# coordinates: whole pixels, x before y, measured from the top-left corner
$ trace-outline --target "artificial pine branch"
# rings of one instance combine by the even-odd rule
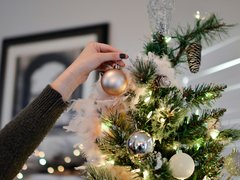
[[[156,173],[156,177],[154,179],[162,180],[166,180],[166,179],[170,180],[174,180],[173,176],[172,178],[172,173],[169,167],[169,163],[165,162],[164,162],[162,166],[159,170],[155,170],[154,173],[155,175]]]
[[[208,129],[212,127],[207,127],[206,124],[213,119],[214,119],[214,123],[211,125],[213,126],[218,122],[220,117],[223,116],[223,115],[226,110],[225,109],[217,108],[219,109],[205,110],[204,110],[201,116],[194,114],[189,119],[187,118],[185,119],[183,124],[182,125],[177,131],[176,133],[181,144],[185,144],[189,147],[193,147],[197,144],[195,143],[198,142],[198,145],[195,147],[199,148],[197,147],[202,144],[209,139]]]
[[[176,133],[176,131],[181,125],[187,112],[186,109],[174,109],[172,113],[171,111],[172,115],[169,117],[163,115],[164,112],[161,113],[161,112],[155,116],[151,119],[152,124],[152,128],[153,136],[156,140],[162,141],[162,139],[166,139],[170,137],[169,136]],[[169,112],[167,113],[169,114]]]
[[[135,62],[131,61],[132,65],[130,68],[129,68],[132,74],[135,78],[136,82],[140,84],[146,84],[154,78],[156,74],[156,64],[151,60],[146,60],[138,58],[137,58]]]
[[[100,138],[97,141],[99,149],[106,154],[107,154],[109,159],[113,159],[114,160],[116,164],[128,165],[132,165],[132,164],[129,158],[128,153],[126,150],[126,142],[130,135],[134,132],[135,128],[134,123],[124,113],[120,113],[116,111],[117,112],[112,112],[107,116],[106,114],[102,119],[102,123],[104,123],[108,128],[108,130],[104,132],[104,135]]]
[[[215,121],[213,125],[217,123],[218,121],[219,123],[219,118],[224,115],[224,114],[226,111],[226,109],[222,108],[216,108],[218,109],[214,109],[208,110],[210,109],[204,110],[203,109],[203,114],[202,112],[201,116],[194,114],[193,113],[191,118],[186,121],[188,122],[184,124],[188,127],[186,128],[193,128],[199,126],[206,126],[203,124],[210,122],[208,121],[214,119]]]
[[[182,95],[180,91],[176,89],[175,90],[168,92],[170,93],[161,98],[156,98],[157,106],[153,114],[154,114],[151,119],[153,136],[160,141],[163,139],[167,139],[171,134],[176,132],[176,131],[183,122],[184,119],[187,113],[187,109],[186,108],[183,100],[182,99]]]
[[[87,166],[86,171],[87,169],[87,179],[90,180],[117,180],[117,178],[116,177],[112,177],[112,175],[110,171],[104,167],[96,167],[92,165],[88,165],[90,166]]]
[[[205,175],[211,179],[217,179],[215,178],[219,176],[223,167],[224,158],[220,154],[223,149],[223,145],[219,142],[215,140],[210,140],[206,142],[203,145],[197,149],[194,148],[186,150],[187,153],[191,155],[194,160],[196,164],[195,171],[193,175],[192,175],[190,179],[193,180],[195,175],[196,175],[197,179],[203,179]]]
[[[218,138],[222,140],[226,140],[235,141],[240,139],[240,130],[232,129],[225,129],[227,130],[222,130],[219,135]]]
[[[87,165],[86,169],[87,171],[87,179],[90,180],[140,180],[138,174],[131,172],[129,167],[127,167],[121,166],[123,167],[117,166],[106,166],[98,167],[91,165]]]
[[[221,34],[227,34],[227,30],[228,28],[234,26],[232,25],[228,25],[221,21],[223,20],[217,18],[215,14],[212,14],[209,18],[205,19],[200,19],[196,20],[195,28],[191,28],[189,25],[185,33],[183,29],[179,27],[179,30],[176,30],[174,35],[172,35],[172,38],[176,39],[176,40],[178,44],[178,48],[174,49],[174,51],[178,49],[178,51],[176,55],[173,59],[171,59],[172,64],[174,67],[178,64],[182,62],[181,59],[182,55],[185,53],[186,49],[190,43],[195,42],[202,44],[201,43],[202,38],[207,44],[209,44],[217,38],[215,37],[217,37],[221,38]]]
[[[202,85],[198,85],[194,88],[190,87],[192,86],[183,89],[183,96],[185,99],[187,103],[189,108],[193,108],[195,107],[200,108],[201,105],[208,105],[210,108],[214,100],[220,97],[221,97],[222,93],[227,86],[225,85],[204,84],[202,84]]]
[[[199,117],[199,121],[206,122],[207,122],[208,119],[213,119],[211,118],[218,120],[219,118],[219,117],[223,116],[226,111],[226,109],[222,108],[216,108],[218,109],[207,110],[203,111],[202,115]]]
[[[171,134],[175,132],[182,122],[187,112],[184,101],[183,100],[181,91],[175,87],[169,88],[161,88],[157,91],[152,93],[151,96],[146,95],[141,97],[137,105],[136,104],[136,109],[131,111],[132,120],[134,119],[138,128],[145,131],[150,133],[155,138],[159,140],[165,139]],[[147,96],[150,99],[146,102],[145,100]]]
[[[161,58],[164,55],[168,55],[169,58],[173,58],[174,57],[172,53],[170,52],[173,52],[171,48],[169,48],[167,42],[166,44],[165,38],[161,33],[157,32],[156,32],[152,34],[152,41],[149,42],[144,45],[145,54],[148,54],[149,52],[153,53],[157,55]]]

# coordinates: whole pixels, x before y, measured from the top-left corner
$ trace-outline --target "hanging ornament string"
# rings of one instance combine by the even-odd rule
[[[148,13],[151,27],[153,32],[158,32],[164,35],[164,36],[168,34],[168,32],[172,15],[172,11],[175,3],[175,0],[149,0],[148,7]]]

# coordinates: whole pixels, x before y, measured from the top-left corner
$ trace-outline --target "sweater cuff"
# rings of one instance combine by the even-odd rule
[[[63,109],[68,108],[66,107],[70,104],[68,102],[64,102],[60,93],[55,90],[49,85],[45,87],[45,88],[36,99],[32,102],[32,106],[35,111],[37,112],[42,111],[42,112],[46,112],[50,111],[53,107],[61,107]]]

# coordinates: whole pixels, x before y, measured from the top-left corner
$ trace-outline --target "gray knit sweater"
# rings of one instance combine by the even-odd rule
[[[35,149],[40,143],[54,124],[63,111],[67,108],[67,104],[62,100],[62,96],[56,91],[49,86],[47,86],[39,96],[30,104],[25,108],[9,123],[0,131],[0,180],[12,180],[17,174],[21,169],[25,162]]]

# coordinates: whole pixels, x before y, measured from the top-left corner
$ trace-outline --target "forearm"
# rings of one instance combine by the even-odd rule
[[[57,92],[48,86],[44,90],[39,97],[38,97],[18,115],[6,126],[1,130],[0,135],[0,180],[8,180],[13,179],[20,170],[27,159],[32,153],[35,149],[40,143],[54,124],[63,111],[66,109],[67,105],[62,99],[62,96]]]
[[[51,83],[51,87],[61,94],[64,101],[70,100],[69,99],[70,97],[76,88],[81,84],[87,79],[87,74],[86,76],[83,72],[85,71],[80,67],[79,67],[73,63],[61,74],[58,77],[58,78]],[[79,68],[76,68],[77,67]]]

